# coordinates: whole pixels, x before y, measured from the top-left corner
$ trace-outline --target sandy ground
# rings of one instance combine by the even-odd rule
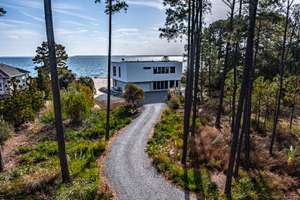
[[[99,89],[103,87],[107,87],[107,78],[93,78],[94,84],[95,84],[96,94],[94,96],[95,99],[97,104],[101,106],[105,106],[106,104],[107,95],[99,90]],[[111,96],[111,103],[112,107],[119,105],[125,102],[123,98],[115,97],[116,96]]]
[[[94,83],[95,85],[96,91],[95,98],[98,97],[98,96],[103,94],[104,93],[98,90],[103,87],[107,87],[107,78],[93,78]]]

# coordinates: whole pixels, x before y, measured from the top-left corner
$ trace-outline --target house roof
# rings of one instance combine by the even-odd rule
[[[27,74],[31,73],[30,72],[19,68],[14,67],[4,64],[0,64],[0,78],[11,78],[24,75]]]
[[[121,61],[114,61],[111,63],[183,63],[179,61],[168,60],[164,61],[164,60],[159,61],[151,60],[123,60]]]

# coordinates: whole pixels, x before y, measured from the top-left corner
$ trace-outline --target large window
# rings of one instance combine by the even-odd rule
[[[175,81],[170,81],[170,88],[174,88],[175,86]]]
[[[169,86],[168,81],[156,81],[154,82],[153,83],[153,90],[164,90],[169,89]]]
[[[176,73],[175,68],[176,67],[170,67],[170,73]]]
[[[174,67],[153,67],[153,74],[163,74],[176,73],[176,68]]]
[[[122,68],[118,67],[119,75],[120,78],[121,76],[121,69]]]
[[[117,76],[116,66],[113,66],[113,76]]]

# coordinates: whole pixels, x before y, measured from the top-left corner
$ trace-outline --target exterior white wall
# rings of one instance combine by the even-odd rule
[[[141,88],[146,92],[153,91],[153,81],[178,81],[180,89],[180,84],[182,73],[182,63],[174,61],[165,62],[163,61],[141,61],[131,62],[133,61],[128,62],[124,61],[125,62],[112,62],[112,74],[113,80],[117,80],[117,86],[114,88],[121,88],[123,92],[127,83],[132,83],[137,85]],[[154,67],[175,67],[175,73],[164,73],[162,74],[154,73]],[[119,76],[119,66],[121,71],[121,76]],[[114,76],[114,66],[116,70],[116,74]],[[161,90],[166,90],[165,88]]]
[[[132,83],[135,84],[140,87],[143,91],[147,92],[152,91],[152,83],[150,82],[142,82],[138,83]]]
[[[146,92],[152,91],[152,83],[150,82],[141,82],[137,83],[131,83],[136,85],[145,91]],[[123,91],[125,91],[125,86],[126,88],[127,83],[119,81],[117,81],[117,84],[115,88],[116,89],[120,88]]]
[[[118,77],[118,68],[117,71],[117,76],[113,76],[114,79],[119,80],[125,82],[149,82],[153,81],[170,80],[179,80],[181,79],[182,71],[182,63],[178,62],[165,62],[161,61],[147,62],[140,61],[140,62],[136,61],[138,62],[114,62],[112,66],[121,67],[121,77]],[[153,68],[156,67],[175,67],[175,73],[161,74],[154,74],[153,72]],[[151,69],[144,69],[145,67]]]
[[[118,63],[113,62],[112,65],[112,72],[111,72],[113,79],[124,82],[127,82],[127,69],[126,62]],[[114,67],[116,67],[116,76],[114,76],[113,71]],[[119,66],[121,70],[121,78],[119,75]]]
[[[116,82],[116,86],[113,88],[118,89],[120,88],[123,92],[124,91],[127,83],[117,80]]]

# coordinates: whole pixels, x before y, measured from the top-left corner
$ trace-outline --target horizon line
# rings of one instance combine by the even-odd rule
[[[151,57],[168,56],[184,56],[184,54],[168,54],[170,55],[158,54],[130,54],[126,55],[126,54],[124,55],[113,55],[111,56],[120,57],[124,56],[127,57],[131,56],[142,57]],[[35,56],[33,56],[0,56],[0,58],[31,58]],[[69,56],[69,58],[72,57],[88,56],[92,57],[103,56],[108,56],[106,55],[96,55],[96,54],[94,55],[90,54],[92,55],[87,55],[81,54],[83,55],[73,55]]]

